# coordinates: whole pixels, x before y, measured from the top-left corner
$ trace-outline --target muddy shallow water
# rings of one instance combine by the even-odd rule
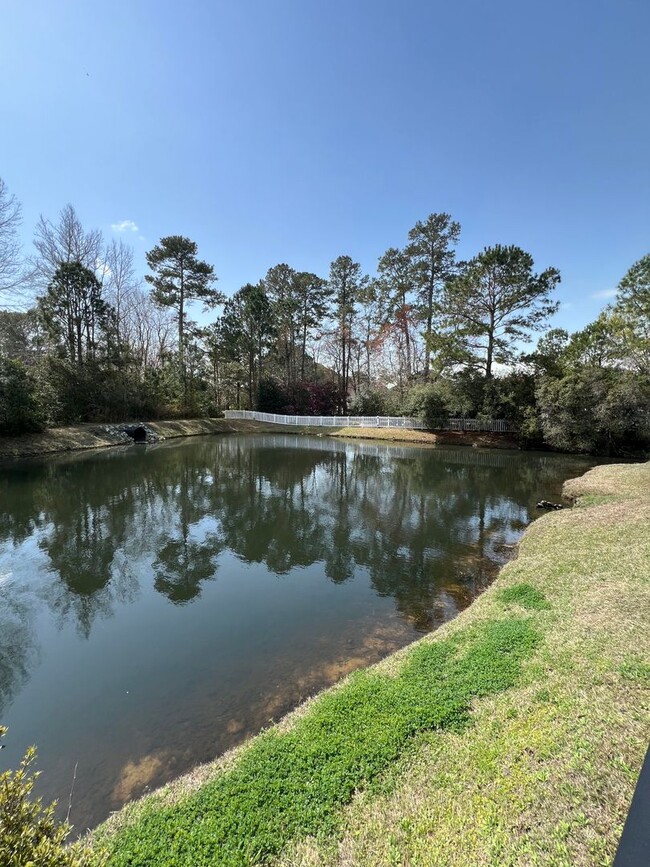
[[[64,816],[76,766],[72,821],[79,830],[97,823],[125,802],[232,747],[321,688],[407,644],[464,609],[488,583],[536,512],[537,499],[558,499],[562,480],[583,473],[594,462],[580,457],[460,448],[415,448],[271,434],[206,437],[7,465],[0,468],[0,722],[10,727],[0,759],[0,770],[16,766],[27,745],[39,745],[39,795],[59,799]]]

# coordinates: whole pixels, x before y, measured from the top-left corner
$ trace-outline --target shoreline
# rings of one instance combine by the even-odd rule
[[[439,864],[485,863],[497,840],[502,863],[521,863],[533,854],[536,863],[588,865],[613,856],[643,757],[650,727],[642,709],[650,691],[649,647],[644,625],[650,608],[649,542],[644,531],[650,516],[650,464],[602,465],[565,484],[564,494],[578,504],[574,508],[541,516],[526,528],[516,559],[505,565],[489,588],[452,621],[376,664],[309,699],[277,724],[229,753],[121,809],[90,835],[91,842],[112,852],[108,864],[128,864],[136,846],[152,865],[191,863],[198,850],[226,852],[222,863],[237,863],[248,843],[235,815],[230,825],[221,828],[216,818],[232,777],[250,772],[275,781],[287,749],[297,751],[322,736],[316,722],[370,682],[376,693],[404,680],[391,701],[396,704],[385,725],[389,732],[400,704],[414,686],[407,674],[419,658],[479,644],[486,629],[527,629],[537,637],[523,644],[513,677],[499,685],[480,682],[467,700],[468,725],[417,725],[399,747],[385,753],[372,774],[359,777],[349,795],[335,791],[327,822],[290,815],[283,829],[265,829],[263,857],[283,865],[389,864],[394,839],[405,862],[421,860],[426,850]],[[326,755],[330,736],[342,755],[365,729],[348,732],[344,718],[332,712],[322,746]],[[195,837],[191,849],[173,849],[193,825],[187,821],[200,808],[217,823],[208,834]],[[291,800],[276,804],[269,821],[294,807]],[[325,758],[316,758],[309,777],[313,786]],[[442,687],[452,689],[457,672],[452,665]],[[238,805],[244,823],[247,801]],[[256,827],[266,822],[262,809]],[[462,821],[467,810],[475,822]]]
[[[120,446],[124,447],[125,443],[123,439],[110,433],[107,429],[126,425],[131,426],[136,423],[86,423],[56,428],[49,428],[39,433],[32,433],[11,437],[0,437],[0,461],[10,461],[25,458]],[[229,432],[224,419],[201,418],[163,421],[147,421],[143,423],[161,438],[168,439],[180,437]]]
[[[325,433],[322,427],[303,427],[271,424],[248,420],[217,418],[198,418],[177,420],[145,421],[146,426],[163,440],[191,436],[240,433],[292,433],[298,435],[312,435],[342,438],[367,439],[388,442],[400,442],[421,445],[460,445],[469,447],[519,449],[518,442],[512,435],[446,431],[436,432],[403,429],[367,428],[331,428]],[[121,427],[124,423],[87,423],[47,429],[40,433],[31,433],[13,437],[0,437],[0,461],[11,461],[24,458],[125,445],[124,440],[111,433],[107,428]]]

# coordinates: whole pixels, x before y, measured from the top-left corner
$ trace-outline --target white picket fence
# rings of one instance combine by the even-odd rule
[[[375,416],[302,416],[277,414],[245,410],[226,410],[224,414],[227,419],[245,419],[281,425],[324,427],[362,427],[387,428],[428,429],[428,425],[420,419],[405,417]],[[448,419],[435,428],[443,430],[487,432],[513,432],[516,428],[511,422],[502,419],[492,420],[455,418]]]

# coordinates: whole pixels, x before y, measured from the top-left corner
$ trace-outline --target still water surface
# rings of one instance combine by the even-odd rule
[[[15,766],[28,744],[39,745],[40,795],[59,799],[64,815],[76,765],[72,820],[79,830],[97,823],[126,801],[227,750],[322,687],[404,645],[456,615],[483,589],[536,512],[537,499],[558,499],[562,480],[582,473],[594,462],[578,457],[458,448],[399,447],[282,435],[204,437],[0,467],[0,722],[11,727],[0,756],[0,771]]]

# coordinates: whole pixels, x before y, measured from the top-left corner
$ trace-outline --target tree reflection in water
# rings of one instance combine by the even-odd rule
[[[436,609],[442,581],[456,590],[465,587],[470,597],[490,578],[492,564],[500,560],[498,546],[527,525],[534,499],[565,472],[563,465],[580,459],[456,449],[429,450],[266,435],[255,437],[203,438],[186,449],[173,442],[145,451],[122,450],[8,467],[0,482],[0,543],[8,560],[8,550],[35,534],[56,579],[43,588],[44,600],[63,622],[72,619],[87,638],[97,617],[110,617],[115,605],[137,597],[140,582],[153,579],[156,590],[178,605],[198,598],[202,583],[217,578],[219,553],[228,548],[246,562],[263,563],[278,576],[320,561],[329,580],[339,583],[349,580],[358,568],[366,569],[378,594],[393,597],[399,611],[422,631],[437,623]],[[22,605],[14,598],[2,606],[4,650]],[[131,559],[139,560],[146,551],[152,555],[151,575],[136,574],[128,567]],[[20,656],[15,650],[3,653],[3,661]]]

